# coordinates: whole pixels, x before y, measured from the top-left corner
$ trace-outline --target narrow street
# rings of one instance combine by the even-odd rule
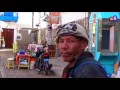
[[[48,75],[44,75],[44,74],[42,71],[39,75],[38,73],[39,72],[34,69],[21,69],[23,68],[19,69],[18,69],[16,65],[14,69],[11,68],[11,69],[6,68],[5,66],[7,59],[8,58],[16,56],[12,53],[12,50],[8,50],[6,51],[0,51],[0,78],[61,78],[62,74],[62,71],[66,64],[66,63],[61,60],[60,58],[55,58],[57,57],[53,58],[50,58],[50,64],[53,64],[53,66],[49,72],[49,73]]]

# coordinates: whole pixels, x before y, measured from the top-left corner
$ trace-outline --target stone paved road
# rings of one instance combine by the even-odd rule
[[[19,69],[18,71],[17,67],[13,69],[7,69],[5,66],[7,58],[16,56],[11,52],[13,51],[0,51],[0,78],[61,78],[63,68],[64,68],[67,63],[63,62],[60,58],[52,58],[50,59],[50,63],[54,65],[53,66],[50,71],[48,75],[44,75],[41,71],[41,74],[37,74],[39,73],[34,69],[30,70],[26,69]]]

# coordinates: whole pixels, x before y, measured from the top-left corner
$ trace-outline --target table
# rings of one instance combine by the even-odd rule
[[[18,65],[18,69],[21,67],[27,67],[29,70],[30,66],[30,55],[29,54],[25,54],[25,55],[17,53],[16,60],[16,64]],[[25,61],[23,62],[20,61],[22,60],[25,59]]]

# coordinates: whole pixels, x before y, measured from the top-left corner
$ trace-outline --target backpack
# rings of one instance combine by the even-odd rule
[[[101,68],[102,70],[103,68],[103,70],[106,74],[107,77],[109,77],[109,75],[107,75],[106,70],[103,66],[95,62],[91,61],[88,61],[84,62],[80,64],[79,63],[79,67],[78,65],[74,70],[73,74],[76,75],[77,72],[80,66],[81,67],[82,65],[89,64],[93,64]]]

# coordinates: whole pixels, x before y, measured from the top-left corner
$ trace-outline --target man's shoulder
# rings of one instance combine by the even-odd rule
[[[95,62],[97,61],[95,60],[93,54],[90,52],[84,52],[77,58],[76,65],[86,62],[90,61]]]
[[[95,68],[100,69],[98,68],[103,68],[101,64],[97,61],[95,60],[93,56],[87,56],[83,58],[83,59],[78,61],[76,65],[76,67],[83,68],[89,68],[89,70]]]
[[[86,60],[81,62],[77,64],[76,68],[81,67],[79,68],[91,67],[95,67],[95,68],[99,66],[100,68],[101,66],[101,64],[93,59],[86,59]]]
[[[92,53],[88,51],[83,52],[81,55],[84,56],[94,57]]]
[[[74,70],[74,74],[76,74],[78,78],[79,77],[88,77],[86,76],[93,77],[91,76],[96,77],[106,77],[106,74],[103,68],[99,62],[92,60],[88,60],[90,61],[85,61],[78,64]]]

